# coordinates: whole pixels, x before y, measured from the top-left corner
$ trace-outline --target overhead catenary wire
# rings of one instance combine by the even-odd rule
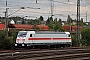
[[[22,3],[24,7],[27,7],[28,6],[28,7],[31,7],[34,6],[35,7],[36,6],[36,7],[40,7],[41,9],[40,10],[41,12],[39,12],[37,13],[37,10],[36,11],[32,10],[30,8],[31,12],[29,11],[28,12],[32,13],[32,12],[34,12],[39,15],[41,14],[41,15],[43,15],[48,13],[50,16],[51,4],[50,4],[50,0],[28,0],[28,2],[25,1],[23,2],[22,0],[15,1],[16,4],[13,3],[12,4],[13,0],[8,0],[9,3],[8,3],[8,6],[13,7],[8,10],[11,12],[11,9],[13,10],[13,8],[16,8],[19,9],[19,7],[22,7]],[[53,0],[54,4],[53,14],[55,14],[56,16],[57,17],[58,14],[59,14],[59,11],[62,11],[60,9],[64,8],[66,11],[67,9],[65,9],[65,7],[62,7],[60,5],[64,5],[64,6],[67,5],[68,3],[67,3],[69,1],[71,3],[72,2],[73,3],[74,1],[71,0]],[[82,0],[82,3],[83,1],[89,1],[89,0]],[[71,4],[71,5],[75,6],[76,4]],[[5,3],[4,1],[0,2],[1,3],[3,2],[3,3]],[[60,8],[59,10],[58,9],[56,9],[56,6],[57,8]],[[57,7],[57,4],[59,5],[58,7]],[[19,12],[23,12],[23,11],[19,11]],[[67,13],[65,12],[66,13],[65,15],[67,15]],[[36,4],[36,1],[37,1],[37,4]],[[1,9],[0,11],[4,9]],[[30,14],[26,12],[27,14]],[[70,13],[72,13],[71,11]],[[48,7],[46,8],[46,7]],[[47,11],[47,10],[49,10]],[[45,13],[43,14],[43,13]],[[10,5],[11,5],[11,6]],[[25,5],[25,6],[24,5]],[[60,7],[59,6],[60,6]],[[89,8],[89,7],[88,7]],[[48,9],[47,9],[48,8]],[[67,11],[68,12],[68,11]]]

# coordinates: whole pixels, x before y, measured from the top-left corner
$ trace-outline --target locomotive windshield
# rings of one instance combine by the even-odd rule
[[[19,32],[18,35],[18,37],[26,37],[27,32]]]

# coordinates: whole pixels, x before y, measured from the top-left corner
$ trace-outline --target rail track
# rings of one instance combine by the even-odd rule
[[[7,50],[0,50],[0,54],[3,53],[7,53],[20,52],[27,52],[32,51],[36,51],[49,50],[60,50],[73,49],[81,49],[78,47],[68,47],[64,48],[36,48],[32,49],[34,48],[26,49],[19,49]],[[87,47],[86,48],[87,50]]]
[[[84,60],[88,59],[89,60],[90,58],[90,49],[82,49],[76,48],[72,48],[70,49],[51,49],[53,50],[49,49],[45,49],[37,50],[36,49],[30,50],[18,50],[14,52],[15,51],[11,52],[7,52],[9,53],[6,52],[5,54],[5,52],[0,54],[0,60],[73,60],[71,59],[78,60]]]

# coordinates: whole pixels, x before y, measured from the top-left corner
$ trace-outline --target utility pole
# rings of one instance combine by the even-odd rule
[[[72,30],[71,18],[72,17],[69,18],[70,22],[69,24],[70,28],[70,34]],[[68,4],[70,1],[68,0]],[[69,5],[70,5],[70,4],[69,3]]]
[[[86,13],[86,24],[87,22],[87,11]]]
[[[80,0],[77,0],[77,30],[76,34],[77,32],[76,36],[77,35],[76,39],[77,37],[77,41],[79,41],[79,46],[81,42],[80,41],[80,26],[79,28],[80,22]]]
[[[5,29],[7,33],[8,36],[8,11],[7,4],[7,0],[6,1],[6,6],[5,17],[6,21],[5,19]]]
[[[54,4],[53,0],[49,0],[51,1],[51,18],[53,15],[53,10]]]

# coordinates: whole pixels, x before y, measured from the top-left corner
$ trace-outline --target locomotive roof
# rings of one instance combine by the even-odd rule
[[[45,31],[47,32],[43,31],[39,31],[41,32],[36,32],[36,34],[71,34],[68,32],[55,32],[47,31],[49,32]]]
[[[29,32],[33,34],[36,34],[34,33],[39,34],[71,34],[68,32],[61,32],[49,31],[18,31],[21,32]]]

